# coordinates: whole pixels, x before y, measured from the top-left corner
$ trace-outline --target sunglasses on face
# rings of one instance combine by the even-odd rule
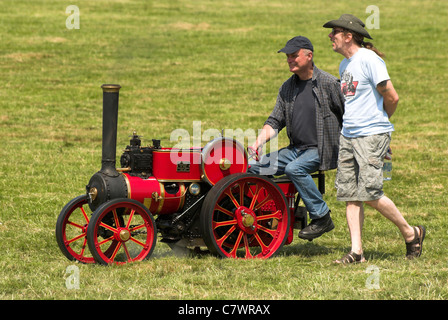
[[[334,29],[333,27],[331,34],[334,36],[339,33],[344,32],[344,30],[342,29]]]

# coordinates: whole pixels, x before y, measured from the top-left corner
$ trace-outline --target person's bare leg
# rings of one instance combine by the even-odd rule
[[[364,213],[363,202],[355,201],[353,202],[346,202],[346,217],[351,239],[351,250],[357,254],[362,254],[363,251],[362,246],[362,230],[364,219]]]
[[[378,200],[370,201],[366,201],[366,203],[381,213],[385,217],[394,223],[399,229],[402,235],[406,242],[412,241],[415,235],[414,232],[414,228],[409,225],[401,213],[392,201],[388,197],[384,196]]]

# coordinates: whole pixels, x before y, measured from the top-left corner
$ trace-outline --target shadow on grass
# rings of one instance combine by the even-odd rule
[[[327,246],[317,244],[311,241],[307,241],[302,243],[295,243],[288,245],[283,246],[282,251],[281,249],[281,254],[285,256],[296,256],[311,257],[315,256],[328,255],[333,253],[336,250]]]
[[[284,245],[280,251],[275,256],[291,257],[293,256],[307,258],[326,256],[332,259],[341,257],[350,251],[350,247],[340,246],[336,247],[318,243],[317,241],[302,241],[304,242],[294,243],[288,245]],[[201,259],[215,256],[217,259],[221,259],[218,256],[214,255],[205,247],[197,248],[187,248],[172,246],[171,249],[167,248],[161,252],[156,252],[152,255],[152,259],[162,258],[171,256],[181,258],[190,258]],[[367,261],[372,260],[387,260],[395,257],[395,255],[390,253],[371,250],[365,250],[364,255]]]
[[[322,256],[341,257],[350,252],[351,248],[349,247],[332,247],[325,245],[320,245],[315,242],[308,242],[290,244],[283,247],[280,254],[287,257],[290,256],[304,257],[309,258]],[[365,250],[364,255],[367,261],[372,260],[385,260],[396,257],[393,254],[371,250]]]

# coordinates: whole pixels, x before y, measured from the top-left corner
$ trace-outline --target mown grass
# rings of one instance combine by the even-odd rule
[[[0,187],[0,299],[208,299],[448,299],[447,223],[446,216],[448,176],[446,159],[448,155],[447,66],[447,3],[440,1],[379,1],[375,3],[321,1],[309,3],[298,1],[205,1],[132,1],[76,1],[81,13],[79,30],[70,30],[65,27],[67,1],[6,1],[0,2],[0,71],[2,75],[0,129],[2,139]],[[396,203],[411,224],[423,224],[429,229],[421,260],[404,261],[404,243],[396,228],[372,209],[367,208],[363,240],[368,263],[354,266],[334,266],[331,261],[345,254],[349,246],[344,204],[335,200],[334,171],[327,173],[327,200],[332,210],[336,227],[334,231],[310,243],[296,239],[276,257],[265,261],[222,260],[209,256],[176,257],[165,244],[159,243],[151,260],[130,265],[105,267],[80,264],[80,290],[69,290],[66,286],[66,268],[73,264],[60,253],[55,240],[54,229],[58,213],[68,201],[82,193],[89,178],[100,167],[102,94],[100,87],[104,82],[121,84],[118,132],[118,151],[128,143],[128,136],[135,128],[148,141],[158,137],[166,147],[174,145],[169,136],[174,129],[183,128],[192,133],[192,121],[201,121],[201,129],[259,129],[272,109],[279,86],[289,76],[284,57],[276,53],[289,38],[299,34],[307,36],[314,42],[316,66],[336,75],[341,57],[332,52],[323,23],[348,11],[366,20],[365,8],[371,3],[380,8],[380,29],[371,31],[376,46],[387,54],[386,63],[401,100],[393,120],[396,130],[393,136],[393,180],[385,185],[386,194]],[[369,289],[367,267],[373,265],[379,269],[379,289]],[[285,145],[287,140],[283,132],[279,138],[279,145]]]

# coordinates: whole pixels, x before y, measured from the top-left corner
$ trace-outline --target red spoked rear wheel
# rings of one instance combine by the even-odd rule
[[[91,214],[92,214],[88,205],[87,195],[82,195],[73,199],[64,206],[59,215],[57,220],[55,233],[58,245],[63,254],[71,261],[78,261],[84,263],[94,263],[95,261],[87,247],[87,228]]]
[[[109,264],[122,264],[144,260],[150,257],[155,247],[157,239],[157,230],[153,216],[145,206],[139,202],[131,199],[116,199],[105,203],[96,209],[92,217],[87,230],[87,237],[89,249],[96,262],[106,265]]]
[[[210,191],[207,195],[202,206],[200,219],[201,223],[201,229],[204,241],[211,252],[222,257],[239,258],[269,258],[279,251],[285,242],[288,235],[290,220],[286,199],[280,188],[267,177],[244,173],[231,175],[219,181]]]

